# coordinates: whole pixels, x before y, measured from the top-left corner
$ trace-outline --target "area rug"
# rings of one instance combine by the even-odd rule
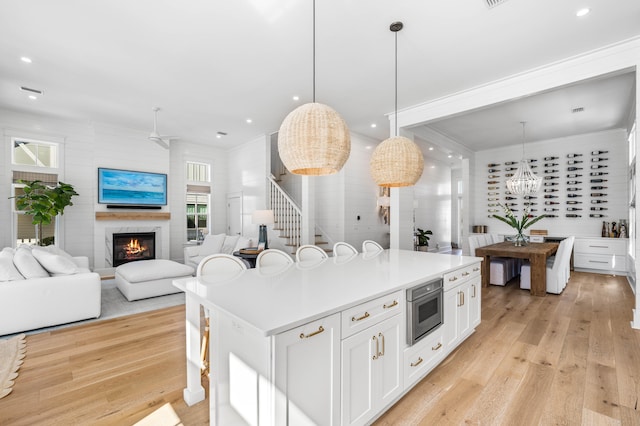
[[[0,400],[11,392],[15,380],[18,376],[18,371],[23,362],[26,350],[26,337],[23,333],[8,339],[0,340]]]

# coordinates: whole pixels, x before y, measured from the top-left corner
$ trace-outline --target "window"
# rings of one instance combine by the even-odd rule
[[[186,161],[186,168],[187,191],[186,196],[186,209],[187,241],[201,241],[209,231],[210,199],[210,165],[203,163],[192,162]]]
[[[54,143],[17,138],[12,138],[12,164],[19,166],[27,166],[43,168],[58,168],[58,145]]]

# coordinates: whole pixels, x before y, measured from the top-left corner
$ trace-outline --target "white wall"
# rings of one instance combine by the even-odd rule
[[[622,129],[525,144],[525,156],[529,159],[536,159],[534,173],[544,177],[544,157],[560,157],[552,162],[560,164],[551,169],[558,169],[560,178],[543,182],[559,182],[555,187],[560,190],[548,195],[558,195],[558,198],[544,199],[544,186],[533,202],[537,202],[533,215],[537,216],[544,213],[544,208],[558,208],[559,211],[548,213],[558,215],[558,218],[545,218],[533,225],[532,229],[548,229],[549,235],[558,236],[573,235],[587,237],[597,237],[601,235],[602,221],[619,222],[619,219],[628,219],[627,153],[626,132]],[[503,211],[491,214],[488,210],[500,208],[487,206],[491,203],[487,201],[488,163],[498,163],[496,175],[500,175],[501,203],[505,202],[505,161],[520,161],[522,154],[522,146],[515,146],[485,151],[476,153],[476,174],[472,184],[473,194],[473,206],[472,225],[487,225],[489,233],[513,234],[512,228],[494,218],[487,217],[492,214],[504,215]],[[572,199],[583,203],[569,206],[564,203],[568,200],[566,188],[567,173],[577,173],[583,176],[573,179],[583,182],[578,186],[583,190],[574,192],[583,196]],[[596,170],[608,173],[604,176],[589,176],[591,163],[591,151],[610,151],[601,156],[610,159],[600,164],[608,164],[607,168]],[[566,171],[569,153],[583,153],[581,157],[575,158],[585,162],[573,165],[584,169],[573,172]],[[600,192],[607,193],[607,203],[599,204],[591,204],[590,192]],[[522,198],[518,197],[517,201],[519,212],[515,212],[519,218],[523,214]],[[589,213],[605,213],[607,218],[590,218]],[[589,183],[592,178],[602,178],[608,181],[604,183]],[[565,218],[566,213],[581,214],[582,218]],[[592,206],[606,207],[606,211],[589,211]],[[606,186],[606,190],[590,190],[591,185]],[[558,205],[544,205],[545,201],[559,201]],[[575,207],[584,209],[579,211],[566,211],[567,207]]]
[[[452,171],[451,167],[437,160],[429,159],[421,177],[414,187],[414,209],[416,229],[431,230],[433,234],[429,241],[429,249],[432,250],[442,246],[450,245],[452,228],[452,208],[451,179]]]

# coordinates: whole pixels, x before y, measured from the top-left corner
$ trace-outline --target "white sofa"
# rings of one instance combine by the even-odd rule
[[[0,251],[0,335],[4,335],[92,318],[99,317],[101,312],[101,283],[99,274],[89,271],[88,257],[73,257],[54,247],[48,248],[29,248],[22,246],[17,249],[6,248]]]
[[[211,234],[206,236],[202,244],[193,246],[188,246],[184,248],[184,261],[185,265],[192,266],[195,270],[202,259],[212,254],[223,253],[230,254],[243,248],[252,247],[252,239],[239,236],[234,236],[223,234]]]

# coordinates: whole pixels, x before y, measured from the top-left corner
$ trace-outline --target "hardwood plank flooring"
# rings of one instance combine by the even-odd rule
[[[625,278],[574,272],[563,295],[535,298],[519,288],[517,278],[504,287],[491,286],[483,290],[482,322],[475,333],[377,421],[377,425],[434,425],[438,424],[505,425],[640,425],[640,331],[629,328],[634,298]],[[161,310],[33,335],[27,336],[27,355],[12,393],[0,401],[0,425],[132,425],[169,402],[185,426],[208,424],[208,400],[188,408],[181,395],[185,384],[184,305]]]

